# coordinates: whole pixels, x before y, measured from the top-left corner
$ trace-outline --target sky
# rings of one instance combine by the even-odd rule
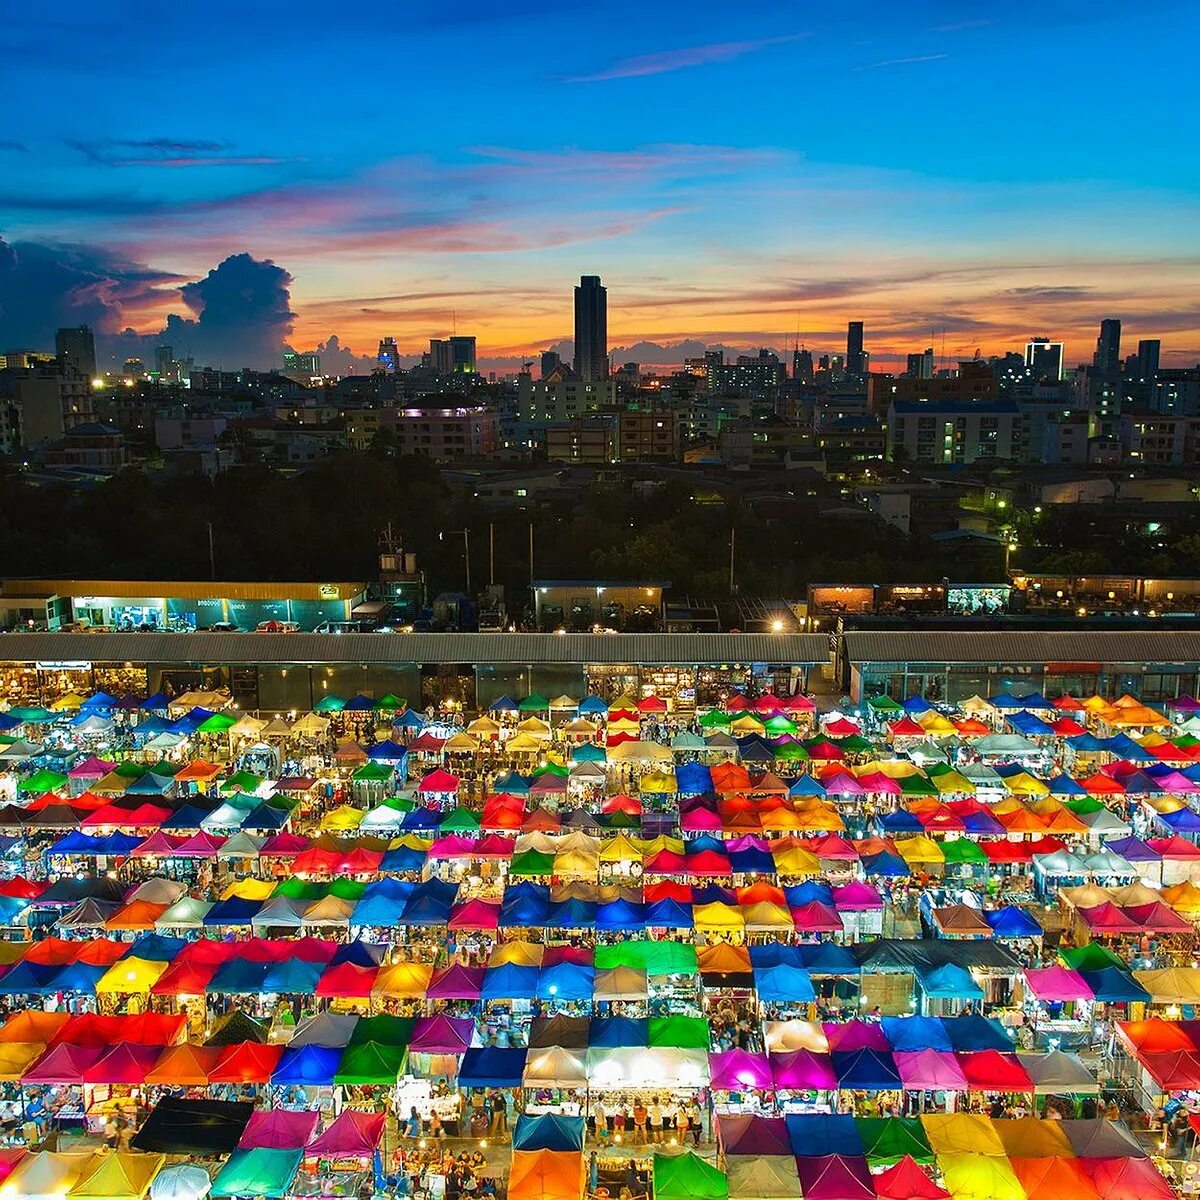
[[[1197,108],[1185,52],[1200,39],[1200,7],[1193,0],[881,1],[841,4],[533,0],[325,4],[66,0],[56,6],[0,1],[0,349],[45,345],[59,324],[92,323],[114,355],[169,339],[177,352],[229,367],[267,364],[284,341],[303,350],[324,342],[368,356],[387,334],[409,355],[454,331],[477,335],[481,362],[503,370],[572,335],[571,289],[580,274],[600,274],[608,287],[610,347],[646,361],[679,362],[680,343],[838,352],[848,319],[863,319],[873,364],[885,368],[929,344],[946,359],[1019,347],[1035,334],[1065,340],[1068,363],[1089,360],[1101,317],[1121,317],[1127,345],[1158,336],[1170,366],[1200,362],[1200,160],[1193,151]]]

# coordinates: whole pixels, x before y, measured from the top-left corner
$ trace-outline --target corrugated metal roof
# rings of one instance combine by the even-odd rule
[[[999,630],[977,631],[847,631],[844,635],[845,649],[851,663],[890,662],[920,662],[986,664],[1044,664],[1049,662],[1156,663],[1200,663],[1200,632],[1156,631],[1107,631],[1094,629],[1073,631],[1017,631]]]
[[[366,664],[423,663],[708,664],[762,662],[777,664],[814,664],[828,661],[828,640],[821,634],[767,634],[651,633],[645,634],[429,633],[267,634],[245,633],[11,633],[0,635],[0,662],[65,661],[231,664],[280,663],[362,663]]]

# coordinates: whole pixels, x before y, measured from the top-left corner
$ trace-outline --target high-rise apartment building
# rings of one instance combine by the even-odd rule
[[[581,276],[580,284],[574,290],[575,353],[574,366],[576,374],[583,380],[592,382],[606,379],[608,374],[607,317],[607,292],[599,276]]]
[[[1093,364],[1097,371],[1107,377],[1114,377],[1119,373],[1121,362],[1120,354],[1121,324],[1119,319],[1110,318],[1102,320]]]
[[[57,331],[55,341],[56,355],[61,362],[91,379],[96,376],[97,366],[95,346],[92,330],[86,324],[75,327],[61,328]]]
[[[1063,377],[1063,367],[1064,345],[1060,342],[1055,342],[1043,337],[1030,339],[1025,348],[1025,360],[1026,374],[1038,381],[1060,381]]]
[[[847,375],[854,377],[863,377],[866,373],[866,362],[864,354],[864,325],[862,321],[853,321],[848,323],[847,340],[847,350],[845,367]]]

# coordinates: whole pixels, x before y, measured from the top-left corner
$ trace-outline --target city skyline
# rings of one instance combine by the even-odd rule
[[[473,6],[452,18],[418,6],[394,33],[403,86],[387,71],[362,71],[363,19],[386,22],[390,9],[330,29],[314,6],[206,9],[206,22],[178,22],[152,4],[132,55],[128,21],[91,2],[76,5],[69,20],[25,12],[9,33],[5,139],[0,145],[0,342],[21,347],[72,324],[92,324],[105,345],[125,326],[232,365],[274,343],[309,349],[333,336],[364,359],[389,335],[407,355],[458,329],[478,337],[480,364],[521,361],[571,338],[570,286],[583,275],[600,275],[609,291],[609,347],[684,343],[838,352],[849,320],[863,320],[871,366],[896,369],[929,344],[944,361],[1023,347],[1032,336],[1066,343],[1066,365],[1089,361],[1099,320],[1120,317],[1129,337],[1161,339],[1164,366],[1200,359],[1198,168],[1177,150],[1188,134],[1186,82],[1169,72],[1145,89],[1145,62],[1174,48],[1200,21],[1191,5],[1158,2],[1138,10],[1138,55],[1128,53],[1128,10],[1111,3],[965,12],[951,4],[867,5],[844,15],[759,3],[731,18],[721,6],[659,5],[650,13],[614,5],[607,34],[590,39],[584,10],[529,1],[501,15]],[[220,47],[223,71],[195,86],[178,86],[177,68]],[[273,68],[283,61],[290,73],[282,91]],[[29,52],[53,42],[59,59]]]

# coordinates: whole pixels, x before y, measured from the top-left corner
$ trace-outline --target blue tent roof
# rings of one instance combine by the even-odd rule
[[[1117,733],[1109,738],[1100,740],[1103,749],[1124,759],[1147,761],[1153,760],[1155,756],[1124,733]]]
[[[277,831],[282,829],[290,822],[291,812],[275,807],[265,802],[252,809],[243,819],[240,827],[245,830]]]
[[[609,705],[599,697],[594,695],[587,695],[580,703],[578,707],[578,713],[586,715],[596,715],[608,713]]]
[[[970,1014],[949,1018],[943,1018],[943,1025],[950,1039],[953,1050],[957,1052],[966,1052],[993,1049],[1003,1052],[1011,1052],[1014,1045],[997,1021],[975,1014]]]
[[[774,874],[775,868],[774,860],[769,851],[760,847],[751,846],[746,848],[729,851],[728,857],[733,871],[737,873],[747,873]]]
[[[203,805],[193,804],[185,804],[164,820],[161,827],[164,831],[187,830],[200,830],[202,820],[209,815],[212,809]]]
[[[307,961],[293,957],[277,963],[270,963],[262,981],[261,989],[264,994],[299,995],[312,995],[325,969],[324,963]]]
[[[911,869],[899,855],[884,851],[867,857],[862,860],[864,873],[868,876],[901,878],[911,875]]]
[[[397,924],[406,902],[416,885],[411,882],[388,878],[383,878],[368,884],[352,915],[352,924],[357,925],[393,926]]]
[[[528,1051],[522,1048],[470,1047],[463,1055],[458,1075],[459,1087],[490,1087],[494,1088],[517,1087],[521,1085]]]
[[[169,697],[163,692],[159,691],[149,696],[139,704],[140,708],[147,711],[166,710],[171,702]]]
[[[482,1000],[505,999],[532,999],[536,994],[539,968],[508,963],[495,967],[490,967],[485,971],[481,989]]]
[[[1150,995],[1129,973],[1114,966],[1110,966],[1094,971],[1079,971],[1080,976],[1091,990],[1096,1001],[1102,1002],[1119,1003],[1140,1001],[1149,1003]]]
[[[514,771],[502,776],[496,780],[493,786],[496,793],[506,793],[514,795],[529,794],[530,784],[526,778]]]
[[[807,1002],[815,999],[815,994],[809,974],[801,968],[784,963],[755,970],[754,975],[756,991],[760,1000],[769,1003],[792,1002]]]
[[[815,902],[833,905],[833,894],[831,885],[823,881],[811,880],[806,880],[798,884],[788,885],[783,888],[787,904],[792,907],[800,907],[808,903]]]
[[[403,846],[386,850],[380,866],[381,871],[400,873],[406,873],[421,870],[424,866],[427,856],[427,850],[411,847]]]
[[[1008,724],[1025,736],[1053,736],[1054,732],[1053,728],[1040,718],[1026,711],[1022,710],[1007,715],[1006,719]]]
[[[11,995],[46,994],[56,990],[53,982],[61,967],[58,963],[54,965],[31,963],[22,961],[16,963],[0,977],[0,994]]]
[[[883,1017],[882,1022],[884,1031],[893,1052],[930,1050],[951,1051],[951,1041],[938,1017],[915,1016]]]
[[[1041,937],[1044,931],[1040,925],[1029,912],[1019,907],[1010,905],[993,911],[986,911],[982,914],[989,925],[998,937],[1010,938]]]
[[[375,706],[375,701],[371,698],[362,693],[358,693],[345,704],[343,711],[356,712],[369,712],[373,710]]]
[[[136,958],[151,961],[171,962],[188,942],[186,938],[164,935],[159,933],[149,932],[137,937],[123,958]]]
[[[425,723],[425,719],[414,711],[410,709],[395,717],[392,723],[392,728],[413,729],[419,729],[423,727]]]
[[[927,973],[921,972],[918,977],[922,988],[928,997],[956,999],[982,999],[984,993],[966,969],[953,963],[945,963]]]
[[[1128,836],[1120,839],[1107,840],[1104,844],[1105,848],[1117,854],[1129,862],[1158,862],[1162,857],[1144,841],[1134,836]]]
[[[258,995],[264,993],[263,982],[271,965],[268,961],[260,962],[239,958],[232,958],[220,965],[206,986],[206,992],[212,994],[247,994]]]
[[[569,1117],[548,1113],[541,1115],[523,1115],[519,1117],[512,1138],[512,1149],[523,1151],[549,1150],[554,1151],[582,1151],[585,1131],[585,1119],[581,1117]]]
[[[901,707],[910,715],[920,715],[932,711],[934,706],[922,697],[918,695],[913,695],[903,701]]]
[[[679,795],[703,795],[713,792],[713,785],[710,771],[708,767],[698,762],[685,762],[679,764],[675,770],[676,785]]]
[[[1106,745],[1089,732],[1066,739],[1066,744],[1077,752],[1091,753],[1103,751]]]
[[[755,972],[783,964],[802,969],[802,959],[799,946],[772,941],[766,943],[750,945],[748,948],[752,966]]]
[[[793,1113],[786,1116],[787,1131],[793,1152],[798,1156],[819,1157],[830,1155],[863,1156],[865,1152],[860,1132],[853,1116],[846,1114],[805,1113],[799,1114]]]
[[[404,813],[400,828],[406,831],[439,830],[442,816],[441,811],[429,807],[421,806]]]
[[[216,902],[203,919],[203,925],[208,926],[237,925],[249,924],[251,920],[262,908],[263,901],[243,899],[238,896]]]
[[[331,1085],[344,1052],[342,1047],[327,1047],[313,1044],[285,1049],[277,1067],[270,1080],[274,1085],[287,1084],[303,1086],[326,1086]]]
[[[846,947],[830,942],[802,943],[799,948],[803,965],[812,975],[839,975],[856,976],[861,974],[861,968],[850,951]]]
[[[1065,774],[1058,774],[1048,784],[1051,794],[1055,795],[1076,796],[1087,796],[1087,792],[1077,781]]]
[[[903,1087],[894,1059],[891,1052],[865,1048],[856,1051],[842,1052],[834,1051],[831,1055],[834,1071],[842,1088],[869,1091],[899,1090]]]
[[[10,730],[22,724],[22,721],[18,718],[13,717],[7,713],[0,713],[0,731]]]
[[[531,926],[542,927],[546,925],[549,906],[548,887],[545,895],[521,893],[510,887],[505,893],[498,921],[500,927],[520,927]]]
[[[642,930],[646,922],[646,905],[639,903],[635,903],[621,899],[597,905],[595,917],[596,929],[601,930]]]
[[[1194,833],[1200,830],[1200,815],[1191,809],[1186,807],[1169,813],[1156,813],[1157,818],[1175,833]]]
[[[589,1000],[593,997],[595,972],[593,968],[570,962],[563,962],[539,969],[535,995],[542,1000]]]
[[[388,739],[372,745],[367,751],[368,758],[375,761],[396,762],[402,762],[407,756],[407,748],[392,740]]]
[[[549,902],[546,912],[546,926],[556,929],[574,929],[594,926],[596,921],[597,903],[576,899]]]
[[[808,796],[823,797],[827,794],[820,782],[811,776],[805,774],[798,776],[789,787],[788,792],[789,796]]]
[[[102,691],[97,691],[85,699],[79,711],[96,712],[111,710],[117,703],[118,699]]]
[[[97,981],[109,970],[107,966],[76,962],[60,967],[53,981],[53,991],[91,995],[95,993]]]
[[[1001,836],[1006,833],[1004,826],[987,810],[968,813],[961,818],[966,832],[979,836],[984,835],[992,835]]]
[[[379,943],[358,941],[340,943],[330,961],[331,966],[347,963],[362,967],[379,966],[386,955],[387,947]]]
[[[445,926],[450,918],[453,900],[440,895],[427,893],[419,886],[404,905],[401,921],[404,925],[425,926]]]
[[[619,1016],[593,1019],[590,1023],[588,1041],[589,1047],[606,1048],[635,1047],[646,1047],[648,1043],[648,1019]]]
[[[897,809],[882,815],[879,822],[885,832],[889,834],[902,833],[924,833],[924,827],[916,816],[906,809]]]
[[[519,711],[519,704],[514,698],[507,694],[504,694],[489,705],[489,711],[494,712],[509,712],[514,713]]]
[[[162,794],[170,788],[174,782],[173,777],[146,772],[125,789],[125,795],[146,795],[153,796]]]
[[[693,928],[694,924],[693,909],[691,903],[682,903],[670,898],[666,898],[646,905],[646,928]]]

